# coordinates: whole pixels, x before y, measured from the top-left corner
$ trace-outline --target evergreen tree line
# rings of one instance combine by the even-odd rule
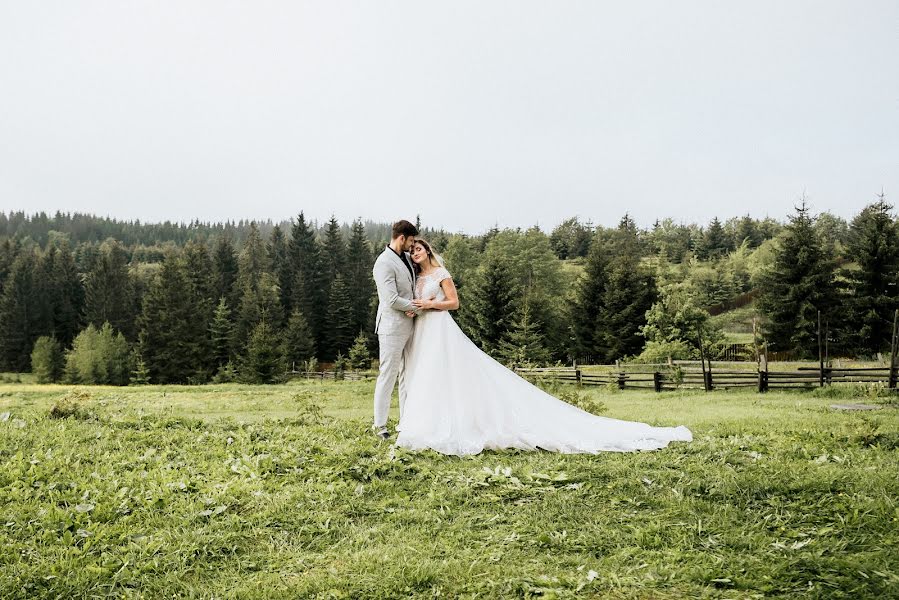
[[[480,347],[509,364],[543,364],[577,359],[603,363],[630,356],[648,360],[695,357],[701,344],[713,347],[723,341],[720,324],[710,314],[741,298],[756,299],[770,348],[800,357],[817,355],[817,311],[830,326],[832,352],[869,355],[887,350],[899,279],[899,235],[891,206],[881,197],[848,223],[826,214],[812,217],[804,201],[785,225],[743,218],[699,228],[664,221],[642,231],[627,214],[615,228],[591,227],[570,218],[548,235],[536,227],[526,230],[491,230],[480,236],[450,235],[437,229],[422,232],[444,257],[458,287],[461,303],[456,320]],[[242,243],[236,244],[229,233],[162,247],[161,260],[148,260],[143,246],[128,246],[114,239],[73,244],[67,234],[49,230],[43,247],[19,236],[0,240],[0,371],[26,371],[38,362],[44,378],[120,383],[126,380],[165,383],[241,380],[270,382],[292,366],[314,359],[365,366],[377,343],[371,331],[377,301],[370,269],[390,230],[374,245],[364,223],[340,224],[333,218],[320,229],[301,214],[285,228],[274,224],[266,235],[252,222]]]

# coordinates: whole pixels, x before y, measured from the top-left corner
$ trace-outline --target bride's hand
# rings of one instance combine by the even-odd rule
[[[416,313],[412,311],[407,311],[406,310],[405,315],[410,318],[414,318],[416,315]]]
[[[421,299],[416,299],[412,301],[413,305],[421,309],[428,310],[433,308],[435,296],[427,300]]]

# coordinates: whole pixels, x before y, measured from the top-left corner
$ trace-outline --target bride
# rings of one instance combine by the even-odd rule
[[[450,274],[425,240],[416,239],[411,257],[418,270],[414,304],[422,313],[415,317],[413,338],[406,354],[406,402],[400,417],[396,445],[413,450],[432,449],[444,454],[461,455],[477,454],[486,449],[546,450],[563,453],[623,452],[663,448],[673,441],[692,441],[691,432],[685,427],[654,427],[647,424],[620,420],[593,415],[553,397],[520,377],[480,350],[460,329],[448,311],[459,309],[458,295]]]

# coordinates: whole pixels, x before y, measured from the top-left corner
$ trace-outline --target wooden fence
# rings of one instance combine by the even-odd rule
[[[893,367],[824,367],[823,372],[813,367],[801,367],[787,371],[778,370],[718,369],[707,363],[703,369],[691,362],[656,365],[595,365],[588,371],[575,367],[559,367],[532,369],[515,369],[517,373],[530,380],[574,384],[580,386],[609,386],[621,389],[639,389],[659,391],[682,389],[702,389],[709,391],[716,389],[746,388],[764,392],[773,389],[805,388],[846,383],[884,383],[891,389],[896,390],[899,370],[894,359]],[[289,371],[288,377],[326,381],[361,381],[375,378],[371,373],[354,371]]]
[[[580,386],[609,386],[621,389],[644,389],[659,392],[678,389],[702,389],[706,390],[743,388],[766,392],[772,389],[809,388],[828,385],[852,383],[882,383],[892,390],[897,390],[897,369],[894,362],[894,367],[872,368],[844,368],[824,367],[823,371],[812,367],[802,367],[787,371],[772,371],[759,368],[752,370],[717,370],[709,364],[706,369],[666,365],[655,370],[631,370],[613,365],[598,366],[591,369],[610,369],[603,372],[586,371],[575,367],[563,367],[539,369],[516,369],[517,374],[534,381],[568,383]]]
[[[373,378],[370,373],[354,371],[300,371],[292,370],[287,373],[288,377],[306,379],[317,379],[322,381],[329,380],[336,380],[359,381],[367,380]]]

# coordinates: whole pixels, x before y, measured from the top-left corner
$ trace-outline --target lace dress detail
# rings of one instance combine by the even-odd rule
[[[435,298],[438,302],[447,299],[441,285],[442,281],[451,277],[450,273],[444,268],[440,267],[433,272],[427,275],[418,277],[416,282],[414,295],[415,299],[428,298],[426,299]]]
[[[693,434],[685,427],[656,427],[643,423],[620,420],[593,415],[554,397],[526,381],[482,351],[462,332],[448,311],[428,310],[415,317],[414,332],[405,355],[406,403],[400,418],[397,446],[415,450],[432,449],[448,455],[470,455],[489,449],[515,448],[525,450],[540,449],[563,453],[628,452],[663,448],[673,441],[691,441]],[[440,268],[416,281],[415,298],[446,299],[440,283],[450,276],[446,269]]]

